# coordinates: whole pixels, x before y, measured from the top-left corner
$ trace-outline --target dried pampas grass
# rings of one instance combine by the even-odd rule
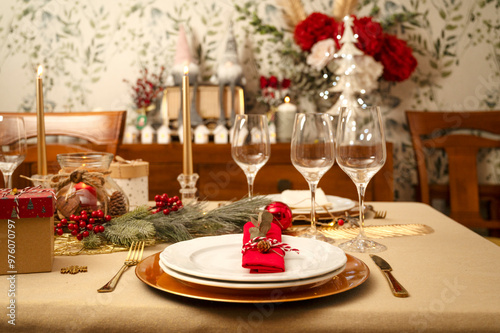
[[[358,1],[356,0],[335,0],[334,2],[333,13],[333,17],[338,21],[342,21],[345,16],[350,15],[353,13],[357,5]]]
[[[283,13],[284,18],[286,23],[290,28],[294,29],[297,24],[302,21],[307,17],[305,10],[300,0],[277,0],[277,4],[282,7]]]

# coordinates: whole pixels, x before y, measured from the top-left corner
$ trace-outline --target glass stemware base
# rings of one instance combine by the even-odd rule
[[[358,236],[353,239],[343,243],[342,243],[337,246],[346,252],[367,253],[376,253],[385,251],[388,248],[384,245],[369,239],[365,238],[362,234],[358,234]]]
[[[325,236],[316,229],[314,228],[308,227],[304,229],[300,231],[301,232],[297,234],[298,237],[305,238],[315,239],[319,241],[323,241],[331,244],[335,243],[335,239],[331,238]]]

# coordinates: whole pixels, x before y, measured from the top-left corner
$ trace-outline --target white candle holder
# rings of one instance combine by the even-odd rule
[[[199,177],[198,173],[194,173],[190,175],[183,174],[181,173],[177,178],[181,186],[180,192],[181,194],[181,198],[183,205],[193,202],[197,201],[196,191],[197,192],[196,184]]]

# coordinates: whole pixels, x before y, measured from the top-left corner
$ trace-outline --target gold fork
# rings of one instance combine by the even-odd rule
[[[375,215],[374,218],[377,219],[384,219],[386,217],[387,213],[387,211],[375,211]]]
[[[106,292],[112,292],[115,288],[120,278],[123,273],[128,267],[137,265],[142,259],[144,247],[144,242],[133,242],[130,247],[128,254],[125,260],[123,265],[113,278],[105,285],[97,291],[101,293]]]

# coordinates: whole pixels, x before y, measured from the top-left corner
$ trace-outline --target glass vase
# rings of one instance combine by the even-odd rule
[[[89,212],[100,210],[106,215],[117,216],[125,214],[129,208],[129,202],[125,193],[110,176],[109,169],[114,155],[110,153],[90,152],[88,153],[72,153],[60,154],[56,157],[61,168],[57,182],[54,183],[57,193],[57,211],[60,218],[65,218],[69,219],[72,214],[79,215],[84,210]]]

